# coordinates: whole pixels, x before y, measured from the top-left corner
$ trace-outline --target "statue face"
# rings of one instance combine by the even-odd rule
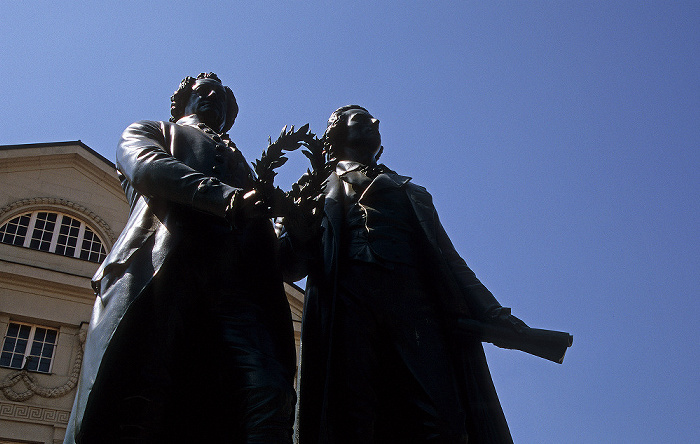
[[[341,113],[346,119],[347,128],[345,146],[346,148],[361,153],[374,157],[381,147],[381,136],[379,132],[379,120],[375,118],[370,114],[365,111],[358,109],[352,109]]]
[[[226,121],[227,103],[226,105],[227,96],[223,85],[215,80],[207,79],[198,79],[193,85],[191,94],[188,102],[184,110],[185,115],[196,114],[199,120],[218,132],[222,131]]]

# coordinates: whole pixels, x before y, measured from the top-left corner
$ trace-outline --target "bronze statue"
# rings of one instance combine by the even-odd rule
[[[300,444],[419,442],[462,443],[506,443],[513,442],[492,382],[479,337],[456,333],[463,318],[517,334],[529,328],[496,300],[457,253],[440,222],[428,191],[377,162],[382,150],[379,123],[364,107],[352,105],[339,108],[331,116],[324,136],[328,154],[338,163],[322,188],[325,199],[318,236],[313,236],[312,217],[284,226],[281,237],[289,279],[296,280],[308,274],[303,324],[299,416]]]
[[[239,442],[291,443],[295,395],[293,387],[295,355],[291,317],[275,255],[277,242],[264,199],[254,188],[255,178],[249,165],[227,134],[239,110],[234,96],[214,73],[185,78],[172,97],[171,121],[140,121],[126,128],[117,148],[117,168],[132,210],[126,227],[92,280],[97,296],[87,342],[82,373],[65,443],[142,442],[146,443]]]

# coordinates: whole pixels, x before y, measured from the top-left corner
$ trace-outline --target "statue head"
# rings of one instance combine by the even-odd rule
[[[171,122],[175,122],[186,115],[196,114],[199,120],[214,130],[220,133],[227,132],[232,126],[238,113],[238,106],[234,95],[231,89],[223,84],[215,73],[201,73],[195,78],[189,76],[182,80],[179,87],[171,97]]]
[[[381,145],[381,136],[379,132],[379,120],[373,117],[365,108],[358,105],[346,105],[333,112],[329,118],[324,136],[327,151],[330,157],[339,160],[355,160],[367,164],[376,163],[383,149]]]

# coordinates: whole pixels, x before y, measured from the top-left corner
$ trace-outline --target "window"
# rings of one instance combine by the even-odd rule
[[[58,330],[46,327],[20,323],[10,322],[0,355],[0,366],[18,369],[27,368],[28,370],[49,373],[58,335]]]
[[[43,211],[36,211],[15,217],[0,227],[0,242],[7,244],[15,245],[77,258],[98,263],[104,259],[106,252],[102,242],[95,232],[82,221],[62,213]]]

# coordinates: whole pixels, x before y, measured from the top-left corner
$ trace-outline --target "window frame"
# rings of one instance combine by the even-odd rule
[[[24,370],[28,364],[27,362],[30,357],[35,357],[39,359],[35,369],[27,369],[27,371],[45,374],[51,374],[52,372],[55,356],[58,344],[60,329],[43,325],[29,323],[10,320],[7,325],[2,343],[2,349],[0,349],[0,356],[7,352],[11,353],[10,364],[6,365],[0,364],[0,368],[5,368],[17,370]],[[16,354],[20,354],[16,349],[16,341],[12,350],[5,350],[9,332],[12,325],[25,326],[31,328],[24,351],[22,352],[23,356],[20,367],[12,366],[12,357]],[[44,346],[43,344],[38,356],[31,353],[34,348],[35,341],[37,341],[37,329],[42,329],[46,331],[51,331],[55,332],[55,339],[53,343],[49,343],[43,340],[38,343],[52,345],[51,355],[49,358],[49,365],[46,371],[40,370],[41,359],[48,357],[42,355]],[[18,336],[14,337],[15,341],[20,338],[18,329]]]
[[[103,261],[107,253],[107,245],[98,232],[82,219],[73,215],[58,210],[50,209],[37,209],[16,214],[10,218],[6,219],[4,223],[0,224],[0,227],[5,227],[11,222],[25,216],[29,216],[29,222],[26,228],[26,232],[22,243],[10,242],[2,242],[2,244],[20,246],[34,250],[47,252],[60,255],[66,257],[70,257],[95,263],[99,263]],[[58,244],[59,237],[63,235],[61,230],[65,216],[74,221],[78,221],[79,225],[73,254],[69,255],[65,253],[67,245],[62,245],[64,252],[62,253],[56,251]],[[42,238],[36,239],[35,235],[43,233],[39,230],[45,230],[45,228],[37,228],[37,220],[43,222],[38,216],[42,213],[49,215],[55,214],[56,217],[49,241]],[[84,250],[83,245],[84,241],[89,241],[89,250]],[[102,249],[96,252],[93,248],[97,242]],[[38,242],[38,248],[32,247],[32,242]],[[92,239],[86,239],[86,234],[88,235],[92,232]],[[47,242],[49,248],[42,248]],[[83,252],[86,253],[87,258],[83,258]],[[0,232],[0,236],[8,233]],[[95,260],[90,259],[96,256]],[[16,238],[17,234],[12,234]]]

